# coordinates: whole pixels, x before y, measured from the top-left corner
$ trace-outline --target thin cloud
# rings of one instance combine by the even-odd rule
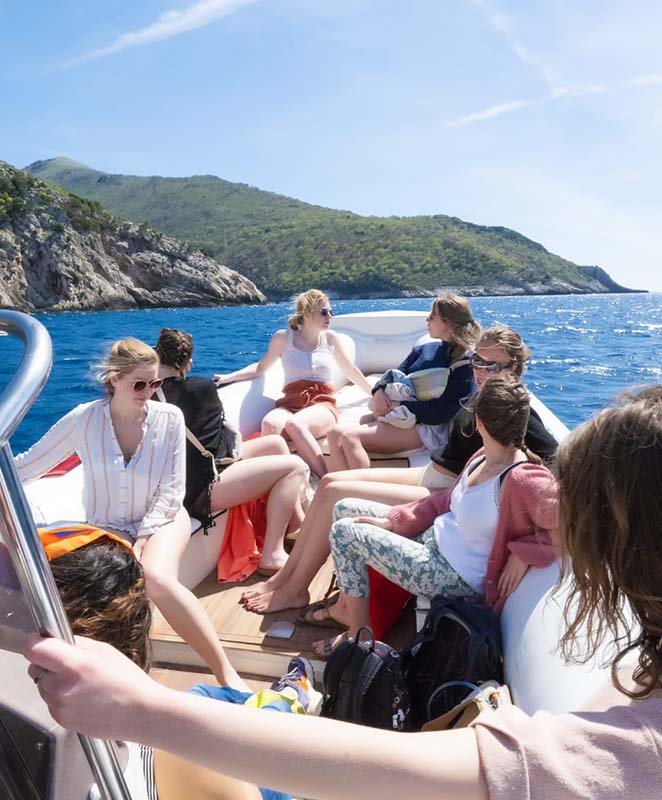
[[[603,95],[622,90],[635,89],[650,86],[662,85],[662,74],[653,73],[628,79],[615,86],[608,86],[604,84],[571,85],[557,87],[544,96],[528,100],[517,100],[491,106],[483,110],[447,120],[443,127],[458,127],[470,124],[482,122],[518,110],[548,103],[566,98],[578,98],[591,95]]]
[[[495,118],[504,114],[513,112],[532,105],[537,101],[527,101],[518,100],[491,106],[481,111],[473,113],[449,120],[445,123],[445,127],[458,127]]]
[[[558,82],[553,70],[519,41],[513,31],[513,26],[511,20],[501,12],[496,10],[487,0],[467,0],[480,11],[491,28],[503,38],[510,49],[521,62],[532,67],[538,72],[548,88],[553,89]]]
[[[662,74],[658,73],[651,73],[627,80],[624,85],[627,87],[638,87],[662,85]]]
[[[93,50],[60,64],[57,68],[62,69],[78,64],[105,57],[129,48],[143,46],[203,27],[244,7],[260,0],[202,0],[185,9],[168,11],[160,15],[156,21],[146,27],[119,35],[107,46]]]

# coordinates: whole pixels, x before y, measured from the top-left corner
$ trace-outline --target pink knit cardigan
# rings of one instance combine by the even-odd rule
[[[497,587],[500,576],[511,552],[528,566],[545,567],[558,558],[558,552],[552,543],[550,532],[558,526],[557,486],[553,476],[546,467],[526,462],[513,468],[504,479],[501,492],[498,522],[494,542],[488,558],[484,589],[485,600],[498,615],[507,599],[500,595]],[[449,511],[452,491],[459,480],[459,476],[452,486],[433,493],[424,499],[392,508],[388,514],[393,531],[410,538],[419,535],[432,526],[437,517]],[[484,450],[480,450],[475,456],[483,455]]]

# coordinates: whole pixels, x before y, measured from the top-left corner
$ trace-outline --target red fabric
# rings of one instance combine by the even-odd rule
[[[80,459],[77,454],[72,454],[47,472],[43,477],[56,477],[64,475],[76,467],[81,463]]]
[[[498,581],[511,553],[530,566],[545,567],[558,558],[558,553],[552,542],[550,533],[558,526],[557,486],[553,476],[546,467],[525,462],[512,469],[505,478],[501,495],[498,524],[493,545],[489,555],[484,587],[485,600],[498,615],[507,599],[498,594]],[[449,510],[452,491],[459,478],[451,487],[434,492],[422,500],[392,508],[388,514],[394,532],[409,536],[419,535],[432,525],[435,519]],[[481,450],[475,456],[482,455],[485,451]]]
[[[267,494],[259,499],[240,504],[229,509],[223,541],[217,564],[217,577],[219,582],[239,582],[245,580],[253,574],[257,568],[261,556],[266,530],[266,505],[268,498]],[[246,437],[245,441],[261,438],[259,432]]]
[[[332,385],[323,381],[300,380],[286,385],[283,390],[283,397],[276,400],[275,406],[284,408],[292,412],[296,412],[308,407],[318,404],[323,404],[329,408],[338,420],[339,412],[335,398],[334,390]]]
[[[226,524],[225,533],[217,565],[218,582],[228,581],[237,582],[245,580],[255,572],[260,561],[266,528],[266,506],[268,494],[256,500],[229,509]]]
[[[401,587],[393,583],[380,573],[368,567],[370,591],[369,600],[369,611],[372,630],[376,639],[383,640],[391,628],[401,615],[402,611],[412,595]]]

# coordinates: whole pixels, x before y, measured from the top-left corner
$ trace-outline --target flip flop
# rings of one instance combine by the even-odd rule
[[[322,640],[322,647],[321,652],[314,649],[312,650],[318,658],[323,661],[328,661],[335,648],[342,642],[349,638],[349,633],[344,631],[338,638],[334,645],[331,638]]]
[[[296,623],[300,625],[310,625],[325,628],[344,628],[348,627],[331,616],[329,609],[334,604],[338,597],[334,597],[331,601],[325,600],[314,603],[301,610],[296,618]],[[326,612],[322,619],[315,618],[314,614],[320,611]]]

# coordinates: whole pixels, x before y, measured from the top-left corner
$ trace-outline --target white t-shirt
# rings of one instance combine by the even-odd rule
[[[483,594],[483,584],[487,568],[487,562],[494,542],[498,521],[500,489],[500,477],[509,467],[505,468],[500,474],[481,483],[471,486],[467,485],[469,476],[485,457],[472,460],[462,474],[451,495],[450,511],[437,517],[434,523],[434,537],[440,551],[456,572],[479,594]]]

